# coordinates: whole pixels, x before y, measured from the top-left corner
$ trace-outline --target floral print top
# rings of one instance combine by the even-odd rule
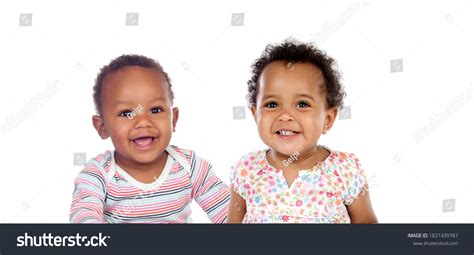
[[[297,176],[289,187],[282,170],[272,167],[267,160],[266,155],[267,150],[252,152],[242,157],[232,170],[231,179],[231,189],[246,200],[246,213],[242,223],[351,223],[346,206],[351,204],[358,196],[367,189],[367,181],[358,159],[354,154],[328,150],[331,152],[325,160],[317,163],[312,169],[300,170]]]

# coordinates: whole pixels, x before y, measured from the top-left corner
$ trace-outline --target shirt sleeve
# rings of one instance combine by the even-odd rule
[[[341,171],[341,178],[343,189],[342,194],[345,205],[349,205],[361,195],[368,190],[368,183],[363,169],[362,168],[358,158],[354,154],[342,153],[342,157]]]
[[[247,160],[247,164],[245,163],[247,159],[246,158],[245,156],[239,160],[232,168],[230,179],[230,188],[240,196],[244,199],[247,200],[247,192],[245,188],[245,177],[248,173],[248,169],[246,169],[246,165],[249,165]]]
[[[217,177],[214,172],[211,164],[192,153],[191,161],[191,172],[192,196],[199,205],[206,213],[211,221],[214,223],[226,223],[228,211],[228,206],[230,198],[230,194],[228,186]]]
[[[75,186],[70,211],[70,223],[104,223],[104,211],[106,192],[106,179],[98,166],[89,163],[78,175],[75,180],[74,185]]]

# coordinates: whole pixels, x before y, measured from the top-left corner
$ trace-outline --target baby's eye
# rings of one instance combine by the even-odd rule
[[[299,101],[301,102],[298,102],[297,107],[300,108],[305,108],[310,106],[307,102],[303,101]]]
[[[162,108],[157,107],[153,108],[151,110],[152,113],[159,113],[164,111],[161,109]]]
[[[264,105],[266,108],[274,108],[278,107],[278,104],[275,102],[269,102]]]
[[[120,118],[121,117],[127,117],[129,118],[131,116],[132,112],[133,111],[127,110],[125,110],[119,113]]]

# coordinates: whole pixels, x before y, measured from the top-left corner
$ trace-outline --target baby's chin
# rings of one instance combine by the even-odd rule
[[[281,155],[288,156],[290,156],[294,154],[298,154],[299,152],[298,146],[290,145],[283,145],[275,144],[269,145],[267,144],[273,152],[275,152]]]
[[[159,150],[161,149],[152,149],[154,150],[144,151],[140,151],[128,150],[125,152],[120,150],[120,154],[124,157],[131,163],[132,163],[136,165],[144,165],[153,163],[161,157],[159,156],[165,156],[165,149]]]
[[[270,149],[279,154],[287,157],[304,154],[309,153],[310,153],[317,150],[317,144],[277,144],[273,143],[275,144],[267,144],[270,148]]]
[[[159,151],[140,152],[133,152],[133,154],[129,156],[131,156],[132,160],[139,164],[148,164],[152,163],[162,156],[166,156],[163,154],[166,153],[165,150],[157,150]]]

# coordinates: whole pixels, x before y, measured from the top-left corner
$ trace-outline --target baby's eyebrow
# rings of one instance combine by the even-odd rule
[[[126,100],[120,100],[114,103],[114,107],[115,107],[122,104],[124,105],[128,105],[130,101]]]
[[[122,104],[125,105],[129,105],[131,101],[129,100],[119,100],[114,104],[114,108],[115,107]],[[150,102],[150,103],[158,101],[165,101],[167,100],[163,97],[156,97],[148,101]],[[138,106],[138,103],[137,104]]]
[[[150,102],[161,101],[166,101],[165,97],[158,97],[154,98],[151,100],[150,101]]]
[[[278,98],[278,96],[274,95],[270,95],[272,94],[268,95],[264,95],[262,98],[262,101],[265,101],[266,99],[273,98]]]
[[[313,101],[315,101],[314,97],[308,94],[298,94],[295,96],[300,97],[304,97],[309,99]]]

